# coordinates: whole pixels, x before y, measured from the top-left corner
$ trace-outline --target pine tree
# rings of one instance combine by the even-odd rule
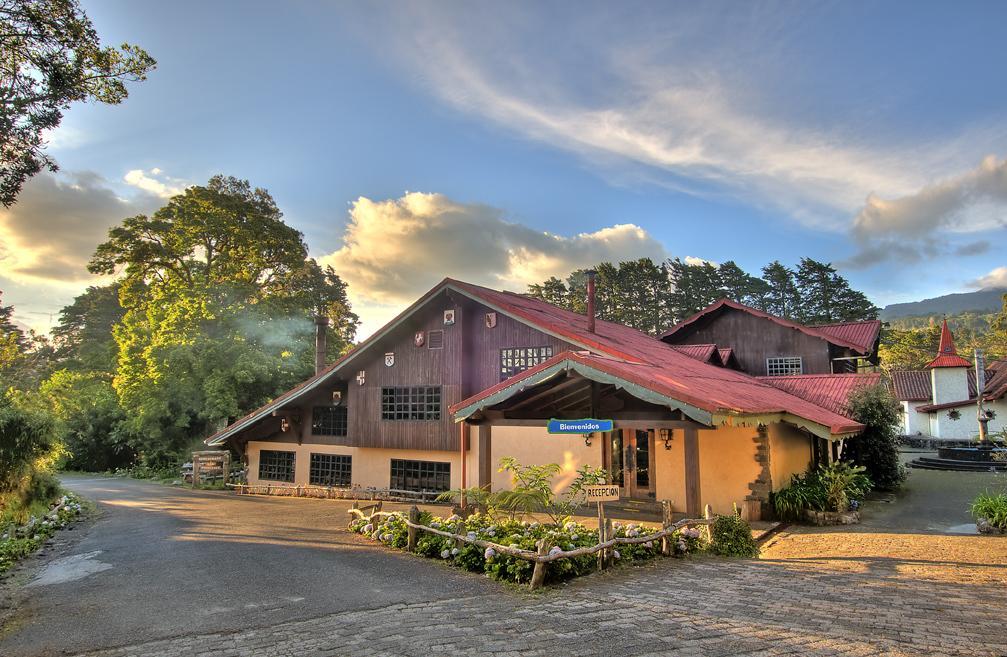
[[[793,271],[776,260],[767,265],[763,269],[763,279],[767,286],[760,309],[777,316],[787,318],[794,318],[801,302],[800,294],[795,282],[795,275]]]

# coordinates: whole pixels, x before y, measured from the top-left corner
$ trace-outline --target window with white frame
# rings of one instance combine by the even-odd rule
[[[786,356],[784,357],[773,357],[767,358],[767,376],[773,376],[799,375],[803,373],[802,361],[801,357]]]

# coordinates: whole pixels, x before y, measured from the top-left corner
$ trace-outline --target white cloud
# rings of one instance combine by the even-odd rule
[[[931,234],[940,229],[946,229],[957,232],[975,232],[1004,226],[1002,215],[1003,206],[1007,204],[1007,160],[1001,161],[991,154],[975,168],[963,174],[927,185],[912,194],[889,200],[884,199],[874,194],[868,196],[866,203],[854,219],[854,232],[857,237],[863,239],[881,236],[904,236],[913,238]]]
[[[129,199],[120,198],[102,177],[92,172],[67,172],[56,175],[44,171],[27,182],[16,203],[10,209],[0,209],[0,275],[21,283],[46,284],[62,286],[77,286],[94,278],[86,271],[86,265],[96,246],[107,238],[108,230],[128,216],[151,211],[160,203],[145,193]]]
[[[184,181],[166,176],[160,168],[154,168],[147,172],[141,169],[130,170],[123,177],[124,182],[132,186],[161,198],[168,198],[183,193],[185,186]]]
[[[551,276],[564,276],[575,269],[605,261],[619,261],[648,257],[659,260],[667,256],[664,247],[639,226],[620,224],[571,236],[554,235],[506,220],[500,210],[485,205],[460,203],[443,195],[413,192],[396,199],[377,201],[361,197],[352,206],[341,249],[320,258],[322,264],[331,264],[348,284],[351,300],[365,322],[360,333],[365,336],[446,276],[495,287],[523,291],[529,283],[540,282]]]
[[[970,285],[977,288],[1007,288],[1007,265],[995,268],[985,275],[971,282]]]

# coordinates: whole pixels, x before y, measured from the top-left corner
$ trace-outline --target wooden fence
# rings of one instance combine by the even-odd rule
[[[425,503],[434,501],[442,493],[434,491],[407,491],[395,489],[359,488],[351,488],[331,486],[305,485],[291,485],[265,483],[253,484],[234,484],[228,483],[227,487],[235,489],[238,494],[248,495],[253,494],[336,499],[400,501]]]
[[[381,502],[361,509],[355,504],[348,512],[352,519],[359,518],[373,524],[376,518],[400,516],[408,528],[407,551],[414,552],[419,531],[426,532],[454,540],[457,544],[466,543],[485,549],[490,548],[499,554],[504,554],[529,561],[535,564],[529,587],[533,590],[543,586],[546,565],[554,561],[597,554],[599,570],[606,567],[612,563],[611,551],[616,545],[638,544],[660,541],[662,554],[670,555],[673,550],[671,537],[676,531],[693,526],[704,526],[709,541],[709,527],[714,522],[711,507],[707,505],[704,519],[686,519],[671,523],[670,505],[666,505],[661,529],[645,536],[635,537],[612,537],[593,546],[587,546],[567,551],[553,549],[544,538],[537,542],[535,551],[521,549],[430,527],[419,522],[419,509],[413,505],[406,516],[401,511],[387,512],[381,510]],[[612,536],[611,520],[609,518],[599,530],[600,537]],[[464,520],[458,520],[458,526],[464,526]]]

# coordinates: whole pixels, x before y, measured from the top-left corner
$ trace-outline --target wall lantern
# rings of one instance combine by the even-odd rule
[[[280,423],[281,433],[285,433],[289,432],[290,428],[290,422],[286,417],[282,417]]]
[[[672,445],[672,441],[674,434],[672,429],[663,428],[659,430],[659,438],[664,441],[664,448],[667,450],[671,450]]]
[[[586,447],[590,447],[592,445],[591,440],[592,442],[593,434],[591,433],[586,433],[584,434],[583,435],[584,439],[584,443]]]
[[[342,390],[334,390],[332,393],[332,406],[339,406],[342,401]]]

